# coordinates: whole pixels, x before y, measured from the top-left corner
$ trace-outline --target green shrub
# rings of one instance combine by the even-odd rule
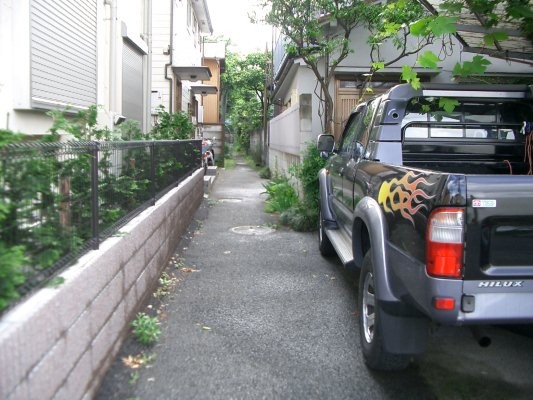
[[[292,207],[281,213],[280,218],[280,224],[287,226],[296,231],[303,232],[313,231],[317,228],[318,216],[318,210],[312,208],[306,207],[303,202],[299,202],[298,204]]]
[[[50,157],[36,149],[27,152],[23,158],[11,157],[0,165],[0,257],[0,311],[8,307],[9,302],[19,298],[22,292],[21,286],[30,276],[53,266],[68,253],[74,254],[93,235],[90,223],[90,210],[87,206],[91,201],[91,192],[87,190],[91,185],[91,154],[78,152],[72,157]],[[121,151],[122,161],[115,162],[109,149],[104,147],[99,154],[98,163],[98,199],[102,207],[99,216],[99,231],[106,230],[134,209],[137,205],[146,202],[151,194],[147,171],[151,168],[151,155],[143,148],[133,148]],[[143,134],[137,121],[127,120],[113,132],[106,127],[100,128],[97,123],[98,107],[94,105],[85,110],[75,111],[71,109],[50,111],[46,114],[54,121],[48,135],[41,136],[40,142],[52,143],[60,141],[61,135],[68,134],[68,139],[81,142],[114,140],[189,139],[195,130],[188,115],[181,113],[168,113],[162,108],[158,110],[158,124],[151,133]],[[175,157],[172,149],[159,148],[157,158],[168,162],[157,162],[155,189],[159,190],[168,186],[175,178],[175,172],[183,166]],[[24,141],[28,137],[5,129],[0,129],[0,148],[10,144]],[[23,221],[34,221],[35,214],[39,214],[39,223],[31,226]],[[120,175],[114,172],[114,164],[122,167]],[[65,192],[59,190],[62,184]]]
[[[146,314],[141,312],[142,313],[138,313],[136,317],[131,324],[133,328],[133,332],[136,338],[141,344],[149,345],[156,343],[161,335],[160,324],[156,317],[151,317]]]
[[[299,200],[296,192],[289,182],[288,178],[282,177],[278,177],[273,180],[263,185],[269,198],[266,200],[265,211],[269,213],[282,212],[297,204]]]
[[[157,109],[158,113],[158,120],[156,125],[150,133],[151,138],[158,140],[190,139],[194,131],[194,126],[191,121],[189,115],[183,112],[178,112],[170,113],[166,111],[162,105]]]
[[[291,171],[300,182],[301,183],[304,197],[304,202],[309,206],[318,209],[319,201],[319,196],[318,173],[326,164],[326,160],[321,157],[315,144],[309,142],[303,155],[302,163],[300,165],[296,165],[292,167]]]
[[[303,192],[303,200],[296,203],[291,207],[284,210],[280,217],[280,223],[284,225],[288,226],[297,231],[312,231],[316,229],[318,225],[319,205],[319,196],[318,173],[320,169],[324,167],[326,162],[320,155],[314,143],[309,143],[303,155],[302,163],[298,165],[294,164],[289,169],[290,174],[297,178],[301,185]]]
[[[25,282],[25,276],[22,271],[22,266],[25,260],[23,246],[15,246],[9,247],[0,241],[0,311],[8,307],[11,301],[20,298],[19,294],[16,287]]]

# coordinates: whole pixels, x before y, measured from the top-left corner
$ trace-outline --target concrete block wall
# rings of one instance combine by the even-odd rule
[[[10,400],[43,399],[91,399],[129,331],[129,324],[145,299],[156,285],[161,272],[176,249],[177,245],[203,198],[203,170],[199,169],[194,174],[125,226],[118,235],[103,242],[98,250],[87,253],[74,265],[63,272],[64,283],[55,288],[43,288],[0,319],[0,399]]]

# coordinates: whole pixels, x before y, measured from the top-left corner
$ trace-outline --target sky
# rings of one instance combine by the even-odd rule
[[[232,40],[229,49],[231,51],[246,54],[253,52],[264,52],[266,45],[270,51],[272,48],[272,39],[271,28],[264,25],[254,24],[249,21],[248,14],[257,11],[260,15],[263,9],[257,5],[258,0],[207,0],[213,31],[213,37],[223,36]]]

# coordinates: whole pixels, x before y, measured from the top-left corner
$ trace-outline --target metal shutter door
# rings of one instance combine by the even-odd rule
[[[129,119],[137,120],[142,124],[143,114],[143,55],[134,47],[125,41],[123,47],[122,91],[122,114]]]
[[[85,108],[97,102],[97,47],[96,42],[97,4],[96,0],[59,0],[55,1],[43,0],[31,0],[30,7],[31,73],[31,107],[49,109],[69,105],[80,108]]]

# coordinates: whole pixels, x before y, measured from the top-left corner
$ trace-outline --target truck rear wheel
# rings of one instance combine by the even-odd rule
[[[320,209],[319,214],[319,227],[318,232],[319,246],[319,250],[322,255],[326,257],[334,254],[335,252],[334,248],[329,239],[325,231],[324,221],[322,212]]]
[[[376,298],[373,265],[372,258],[369,250],[365,256],[363,262],[359,282],[358,304],[361,347],[366,365],[371,369],[392,371],[405,369],[410,361],[410,355],[402,354],[394,354],[387,351],[383,344],[383,333],[380,321],[382,311]]]

